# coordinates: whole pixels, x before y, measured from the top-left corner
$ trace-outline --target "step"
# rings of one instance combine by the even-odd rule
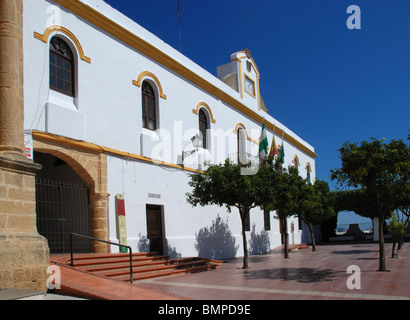
[[[217,268],[216,267],[216,266],[209,265],[205,265],[203,266],[186,269],[173,269],[162,271],[152,271],[143,273],[135,274],[133,272],[133,281],[138,281],[143,280],[160,277],[175,275],[180,275],[184,274],[191,273],[206,271]],[[114,279],[128,282],[130,279],[129,272],[127,275],[117,276],[112,277],[112,279]]]
[[[197,267],[201,267],[208,266],[208,262],[205,260],[199,260],[184,262],[183,258],[176,263],[172,260],[164,261],[160,261],[148,264],[133,264],[133,274],[155,271],[167,270],[170,269],[181,270],[191,269]],[[83,271],[92,272],[99,275],[104,276],[110,277],[120,275],[128,275],[130,270],[130,266],[128,262],[128,264],[115,264],[108,266],[88,268],[89,269],[82,269]]]
[[[78,269],[83,271],[90,272],[106,271],[115,269],[126,268],[129,270],[130,266],[129,260],[128,262],[125,262],[109,264],[88,265],[82,266],[74,266]],[[157,261],[149,261],[137,262],[133,261],[133,268],[137,267],[150,266],[163,265],[168,260],[159,260]]]
[[[144,267],[134,268],[133,266],[133,275],[135,274],[139,274],[143,273],[160,271],[169,270],[175,269],[175,266],[169,265],[157,265],[159,266],[151,267]],[[128,268],[123,268],[107,271],[94,272],[94,274],[98,275],[112,278],[113,277],[127,275],[129,276],[130,270],[129,266]]]
[[[95,265],[100,265],[116,263],[128,262],[129,264],[129,256],[122,256],[118,257],[109,257],[111,258],[99,257],[86,259],[82,259],[78,262],[75,258],[74,260],[74,267],[84,266]],[[133,256],[132,259],[133,263],[136,262],[141,261],[149,261],[166,260],[170,257],[168,256]]]
[[[217,268],[222,261],[217,261],[195,257],[182,258],[169,260],[169,256],[160,256],[153,252],[149,253],[132,253],[132,264],[133,280],[135,281],[152,278],[167,276],[205,271]],[[122,253],[110,254],[79,254],[74,256],[74,268],[80,271],[88,272],[100,276],[125,281],[130,281],[130,257],[128,253]],[[65,263],[70,264],[70,258]]]
[[[108,259],[125,258],[125,257],[129,258],[129,253],[90,253],[88,254],[74,254],[73,256],[74,260],[83,260],[102,259]],[[144,252],[140,253],[138,252],[136,253],[132,253],[132,257],[140,257],[155,256],[158,254],[154,252]],[[70,261],[70,259],[67,260]]]

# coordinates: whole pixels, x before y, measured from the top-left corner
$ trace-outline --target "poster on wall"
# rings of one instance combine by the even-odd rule
[[[125,210],[125,203],[124,194],[116,194],[116,207],[117,223],[117,227],[119,242],[120,244],[127,245],[126,221]],[[125,247],[120,247],[120,252],[123,253],[127,253],[127,248]]]

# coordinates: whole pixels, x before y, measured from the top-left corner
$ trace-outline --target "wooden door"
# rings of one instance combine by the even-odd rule
[[[163,255],[163,238],[162,217],[162,213],[161,206],[149,205],[146,206],[147,222],[147,237],[150,242],[150,252],[155,252],[159,255]]]

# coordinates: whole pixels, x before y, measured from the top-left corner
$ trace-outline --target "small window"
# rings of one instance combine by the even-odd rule
[[[50,88],[52,89],[71,96],[75,96],[74,87],[74,61],[73,54],[67,43],[60,38],[56,36],[51,39],[50,44]]]
[[[148,82],[144,81],[142,85],[142,115],[143,127],[150,130],[157,130],[156,111],[155,96],[154,91],[152,87]]]
[[[199,112],[199,130],[202,136],[202,146],[205,150],[207,147],[207,129],[209,129],[208,126],[208,120],[206,115],[204,111],[201,109]]]
[[[310,164],[307,164],[306,168],[307,172],[307,181],[310,185],[311,183],[311,173],[310,175],[311,171]]]

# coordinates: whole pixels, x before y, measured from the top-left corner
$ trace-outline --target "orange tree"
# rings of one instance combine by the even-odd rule
[[[359,144],[346,142],[339,150],[342,164],[341,168],[331,170],[331,179],[337,181],[339,185],[347,189],[352,188],[356,189],[357,191],[349,193],[353,200],[349,205],[351,210],[361,215],[372,218],[378,217],[379,222],[379,271],[386,271],[384,248],[384,241],[383,230],[385,219],[388,219],[394,210],[401,207],[404,195],[408,189],[410,173],[410,148],[401,140],[393,140],[389,143],[385,143],[385,139],[377,140],[372,137],[370,141],[363,141]]]

